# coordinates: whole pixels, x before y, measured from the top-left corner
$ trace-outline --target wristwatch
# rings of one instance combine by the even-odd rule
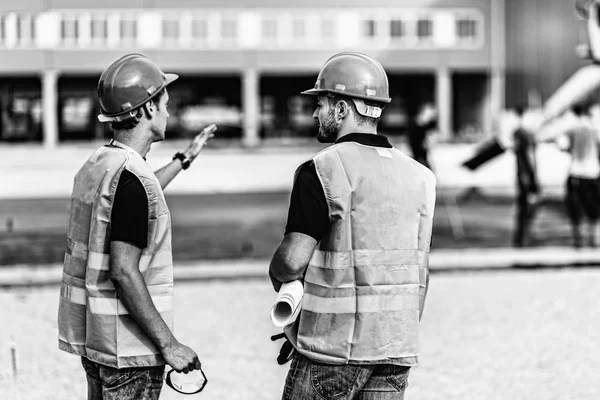
[[[178,152],[173,156],[173,160],[178,159],[181,161],[182,169],[185,170],[190,166],[191,162],[191,160],[185,156],[182,152]]]

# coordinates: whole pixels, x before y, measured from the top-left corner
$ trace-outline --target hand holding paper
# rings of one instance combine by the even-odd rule
[[[271,311],[271,320],[276,327],[284,327],[294,322],[300,312],[303,295],[303,284],[298,280],[282,284]]]

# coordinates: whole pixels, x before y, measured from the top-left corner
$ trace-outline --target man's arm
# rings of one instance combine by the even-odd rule
[[[281,243],[275,252],[270,264],[269,275],[271,278],[274,289],[278,292],[282,283],[284,283],[296,280],[303,276],[317,244],[317,241],[312,237],[303,233],[291,232],[285,235]]]
[[[200,368],[200,362],[195,352],[177,341],[155,307],[138,267],[142,251],[141,249],[129,243],[118,241],[112,241],[110,253],[110,278],[114,285],[118,296],[134,319],[159,348],[166,362],[177,371],[186,373],[192,370]]]
[[[192,162],[193,162],[209,139],[213,137],[217,127],[213,124],[205,128],[194,138],[186,149],[182,153]],[[178,173],[182,171],[182,161],[175,159],[155,172],[155,174],[158,179],[162,189],[164,190],[169,183],[173,180]]]

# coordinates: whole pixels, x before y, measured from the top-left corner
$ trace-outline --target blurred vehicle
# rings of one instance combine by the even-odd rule
[[[205,98],[205,104],[191,104],[182,106],[178,111],[175,119],[172,123],[177,123],[178,130],[186,136],[192,133],[197,132],[206,126],[212,124],[216,124],[219,128],[218,136],[221,138],[239,136],[239,131],[242,130],[243,116],[239,107],[235,105],[229,105],[225,103],[224,99],[218,98]]]

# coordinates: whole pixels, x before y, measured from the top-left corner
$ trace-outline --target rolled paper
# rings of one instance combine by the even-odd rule
[[[297,280],[282,285],[271,310],[271,319],[274,325],[282,328],[293,323],[296,319],[300,311],[304,292],[302,283]]]

